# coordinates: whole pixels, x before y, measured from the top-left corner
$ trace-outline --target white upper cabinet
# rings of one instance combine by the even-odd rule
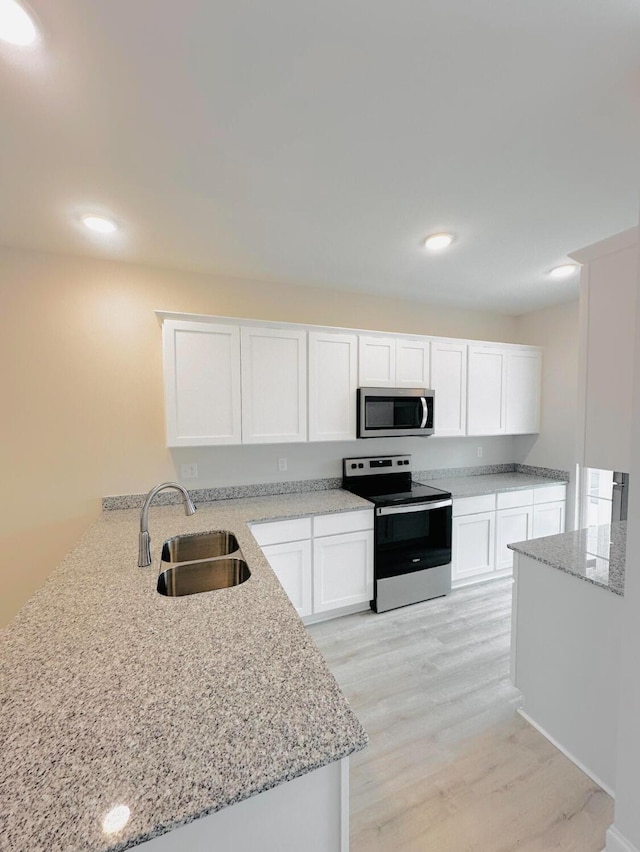
[[[306,332],[291,328],[241,327],[242,417],[242,443],[266,443],[307,441],[307,383]]]
[[[434,408],[435,412],[434,425],[434,434],[442,436],[466,435],[467,359],[467,343],[461,343],[431,341],[431,386],[435,391]]]
[[[430,388],[430,341],[415,339],[396,339],[396,387],[407,387]]]
[[[435,392],[435,436],[494,435],[539,432],[541,401],[541,350],[533,347],[449,339],[360,334],[357,330],[307,328],[292,324],[261,326],[246,320],[209,322],[207,317],[180,318],[158,312],[163,320],[163,355],[167,440],[168,447],[252,443],[356,440],[357,387],[433,388]]]
[[[356,438],[356,400],[357,384],[358,340],[356,335],[331,333],[309,332],[309,441],[352,440]]]
[[[539,349],[524,349],[511,349],[507,351],[506,392],[506,433],[511,434],[520,434],[535,433],[540,432],[541,388],[542,354]]]
[[[168,447],[241,444],[240,341],[239,326],[207,323],[166,320],[163,324],[163,360],[165,395],[167,443]]]
[[[372,337],[359,335],[359,385],[367,387],[395,387],[396,338]]]
[[[486,345],[469,344],[468,351],[467,435],[497,435],[506,433],[506,403],[507,351],[505,347]],[[438,401],[436,397],[436,415]]]
[[[407,387],[430,388],[430,341],[410,338],[378,337],[359,335],[359,385],[365,387]]]

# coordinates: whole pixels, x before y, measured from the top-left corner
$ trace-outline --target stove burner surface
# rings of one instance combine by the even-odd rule
[[[436,488],[411,481],[410,490],[406,490],[388,493],[389,484],[380,483],[364,486],[361,482],[356,485],[346,484],[346,489],[361,496],[377,505],[387,505],[392,503],[405,504],[416,502],[427,502],[450,498],[450,493]]]

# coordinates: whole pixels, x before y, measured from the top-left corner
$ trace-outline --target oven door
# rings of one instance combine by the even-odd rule
[[[358,392],[358,434],[359,438],[374,437],[389,437],[401,435],[429,435],[433,433],[434,402],[433,391],[404,389],[360,388]]]
[[[375,573],[376,581],[451,563],[452,525],[452,499],[426,503],[417,503],[377,508],[375,514]]]

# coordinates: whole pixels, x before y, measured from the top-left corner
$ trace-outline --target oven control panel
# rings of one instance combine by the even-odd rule
[[[350,477],[372,475],[378,475],[386,473],[411,473],[411,454],[395,455],[371,457],[365,457],[347,458],[343,459],[343,476]]]

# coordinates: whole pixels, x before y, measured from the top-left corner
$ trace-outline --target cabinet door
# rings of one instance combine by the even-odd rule
[[[242,443],[262,443],[299,442],[307,440],[307,412],[306,332],[296,330],[253,327],[241,327],[242,399]]]
[[[163,367],[165,398],[167,445],[171,447],[241,443],[240,414],[240,335],[238,326],[165,320],[163,324]]]
[[[353,533],[317,538],[313,540],[313,562],[314,612],[317,613],[351,605],[370,601],[373,597],[373,531],[361,531]]]
[[[396,339],[396,387],[403,387],[430,388],[430,342],[426,340]]]
[[[504,348],[492,346],[468,345],[467,435],[491,435],[504,434],[506,430],[506,389],[507,353]]]
[[[513,568],[513,552],[507,548],[507,544],[527,540],[533,537],[533,506],[528,506],[499,510],[496,516],[496,551],[495,568],[497,571]]]
[[[479,514],[457,517],[453,518],[452,539],[452,581],[458,580],[477,575],[489,573],[494,570],[495,534],[495,512],[485,512]]]
[[[565,501],[554,502],[535,505],[533,515],[533,537],[538,538],[558,534],[565,531],[565,517],[566,505]]]
[[[540,431],[541,372],[542,360],[542,353],[538,350],[517,350],[508,352],[507,357],[506,401],[506,433],[511,434],[519,434],[536,433]]]
[[[270,545],[261,548],[264,554],[286,593],[301,617],[312,615],[312,575],[311,544],[310,540],[306,540],[287,543]]]
[[[396,338],[372,337],[359,335],[359,385],[370,387],[394,387],[396,383]]]
[[[434,434],[444,436],[466,435],[467,344],[443,343],[433,341],[431,345],[431,383],[435,393],[435,401]]]
[[[309,441],[354,440],[356,436],[357,348],[358,342],[356,335],[309,332]]]

